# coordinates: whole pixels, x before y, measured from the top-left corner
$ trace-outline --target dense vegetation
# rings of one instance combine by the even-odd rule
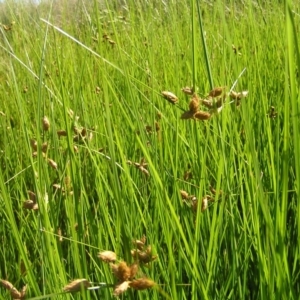
[[[299,73],[300,57],[298,37],[300,18],[300,6],[286,1],[157,1],[96,1],[43,1],[39,3],[24,1],[4,1],[0,6],[1,25],[0,104],[0,234],[2,244],[0,248],[0,299],[16,298],[38,299],[112,299],[117,293],[121,299],[296,299],[300,293],[299,266],[300,207],[299,203],[300,171]]]

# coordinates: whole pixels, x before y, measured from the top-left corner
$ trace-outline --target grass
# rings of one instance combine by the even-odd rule
[[[2,17],[0,52],[3,58],[0,67],[1,116],[0,161],[0,235],[2,240],[1,251],[0,278],[9,281],[19,290],[27,283],[26,299],[111,299],[117,282],[129,280],[98,258],[99,253],[109,249],[117,254],[117,265],[124,260],[130,265],[135,261],[131,253],[137,246],[132,242],[146,237],[144,249],[148,264],[140,263],[136,278],[147,278],[158,285],[141,291],[130,288],[119,296],[123,299],[296,299],[300,293],[299,278],[299,255],[300,211],[298,203],[298,190],[300,182],[299,145],[299,75],[300,57],[298,37],[300,6],[289,2],[248,1],[238,4],[234,1],[192,1],[129,1],[123,6],[114,1],[60,2],[43,2],[38,6],[29,2],[5,1],[0,8]],[[227,91],[250,91],[239,107],[229,96],[220,113],[205,121],[181,120],[182,110],[188,110],[190,98],[180,90],[186,86],[194,87],[199,97],[204,98],[214,87],[225,86]],[[69,289],[63,291],[70,281],[83,278],[100,289],[90,290],[83,288],[76,293]],[[29,198],[28,190],[35,194],[38,210],[23,208]],[[161,91],[170,91],[180,99],[175,105],[162,98]],[[7,299],[12,292],[1,287],[0,299]],[[181,191],[186,191],[191,197],[183,201]],[[43,156],[42,145],[46,141],[49,147]],[[41,121],[45,115],[51,127]],[[58,136],[58,130],[64,130],[64,136]],[[202,207],[209,198],[208,207]]]

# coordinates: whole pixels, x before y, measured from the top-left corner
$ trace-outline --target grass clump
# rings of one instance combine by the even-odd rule
[[[3,58],[0,67],[0,124],[1,128],[0,149],[0,235],[2,239],[0,272],[1,286],[0,300],[10,297],[16,299],[90,299],[120,297],[131,299],[296,299],[299,292],[299,216],[298,193],[300,168],[298,139],[299,95],[298,71],[300,64],[297,31],[299,24],[299,5],[295,3],[245,1],[239,4],[235,1],[128,1],[44,1],[37,3],[25,1],[5,1],[0,4],[1,28],[0,52]]]

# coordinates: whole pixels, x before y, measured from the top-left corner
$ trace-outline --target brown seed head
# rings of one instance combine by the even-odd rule
[[[231,99],[236,100],[241,100],[243,98],[247,97],[249,92],[248,91],[244,91],[240,92],[231,91],[230,95],[229,95]]]
[[[207,197],[203,197],[202,199],[201,210],[202,212],[208,208],[208,198]]]
[[[30,144],[32,148],[32,150],[37,151],[37,141],[33,139],[30,139]]]
[[[178,101],[178,99],[176,95],[168,91],[162,91],[161,93],[164,98],[171,103],[174,104]]]
[[[38,210],[38,204],[35,202],[31,200],[25,200],[23,204],[23,208],[33,210]]]
[[[53,169],[57,170],[58,166],[57,163],[53,160],[49,158],[48,159],[48,163]]]
[[[142,166],[141,165],[138,169],[144,174],[147,176],[150,176],[150,174],[148,170]]]
[[[21,299],[24,299],[26,295],[27,289],[27,285],[24,285],[21,290],[20,292],[21,294]]]
[[[140,278],[135,280],[134,280],[129,283],[130,287],[136,290],[142,290],[150,288],[154,286],[155,284],[155,282],[147,278]]]
[[[188,95],[193,95],[194,93],[194,92],[193,88],[186,86],[185,88],[184,86],[181,90],[182,92]]]
[[[234,91],[231,91],[229,95],[231,99],[236,100],[238,99],[238,93]]]
[[[137,249],[142,250],[143,249],[145,244],[140,240],[137,240],[133,241],[133,243]]]
[[[20,292],[14,287],[10,290],[11,297],[14,299],[20,299],[18,300],[22,299],[22,296]]]
[[[130,268],[131,271],[130,276],[131,279],[134,278],[138,271],[139,267],[140,266],[136,263],[135,263],[131,265]]]
[[[209,96],[215,98],[213,97],[217,97],[220,96],[223,92],[225,88],[226,87],[218,87],[214,88],[214,89],[210,91]]]
[[[42,119],[43,130],[46,131],[48,131],[50,127],[50,122],[47,116],[44,116]]]
[[[114,292],[113,290],[113,295],[116,296],[118,296],[126,291],[129,287],[129,282],[127,281],[125,281],[115,287]]]
[[[130,278],[131,274],[131,270],[130,267],[128,267],[126,262],[123,261],[118,264],[119,265],[114,264],[110,264],[112,271],[114,275],[118,280],[120,282],[126,281]]]
[[[152,253],[151,246],[148,246],[146,250],[147,251],[143,251],[136,249],[138,250],[131,250],[131,253],[132,257],[136,259],[140,262],[146,264],[157,259],[157,255],[152,255]]]
[[[202,99],[204,100],[201,100],[201,103],[206,107],[211,109],[212,107],[213,109],[213,104],[211,100],[206,99]]]
[[[191,207],[194,212],[197,212],[198,206],[198,199],[194,196],[192,196],[190,197],[191,201]]]
[[[102,261],[107,262],[115,262],[116,260],[116,253],[115,253],[112,251],[103,251],[99,253],[98,256]]]
[[[82,137],[85,137],[87,134],[87,130],[88,129],[84,128],[80,131],[82,132],[80,133]]]
[[[226,94],[216,100],[215,104],[217,108],[218,108],[222,107],[226,100]]]
[[[184,172],[183,179],[186,181],[192,178],[193,177],[192,172],[191,170],[188,170]]]
[[[208,120],[211,116],[211,114],[207,112],[202,111],[198,111],[198,112],[194,114],[194,118],[198,119],[199,120]]]
[[[152,126],[148,125],[147,126],[146,124],[145,129],[147,133],[152,133],[153,131]]]
[[[79,291],[84,288],[86,288],[90,286],[90,282],[86,279],[77,279],[66,285],[63,289],[63,291],[68,292],[75,292]]]
[[[67,131],[65,130],[59,130],[58,129],[57,134],[59,137],[63,136],[67,136]]]
[[[10,282],[6,280],[0,279],[0,282],[3,287],[8,290],[10,290],[14,288],[13,284]]]
[[[193,113],[193,114],[197,112],[199,107],[199,98],[195,95],[194,95],[191,100],[189,104],[189,111]]]
[[[51,186],[55,189],[53,190],[57,190],[61,189],[61,185],[59,184],[54,184]]]
[[[147,239],[145,235],[143,235],[140,240],[143,244],[145,244]]]
[[[185,200],[189,198],[188,196],[189,196],[187,192],[183,190],[180,190],[180,193],[183,200]]]
[[[42,152],[45,153],[47,152],[48,147],[48,143],[46,142],[44,142],[41,147]]]
[[[36,194],[33,192],[29,190],[27,192],[30,199],[31,200],[35,202],[36,202]]]

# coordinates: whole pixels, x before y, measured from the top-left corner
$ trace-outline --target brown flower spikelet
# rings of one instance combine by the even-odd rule
[[[63,136],[67,136],[67,131],[65,130],[59,130],[58,129],[57,134],[59,137]]]
[[[136,290],[142,290],[147,289],[153,287],[156,283],[153,281],[147,278],[140,278],[135,280],[134,280],[129,283],[130,287]]]
[[[20,292],[21,294],[21,299],[25,298],[27,290],[27,285],[24,285],[21,290]]]
[[[131,273],[130,271],[130,277],[131,279],[134,278],[138,271],[139,267],[140,266],[136,263],[135,263],[131,265],[130,268]]]
[[[137,249],[142,250],[143,249],[145,244],[140,240],[136,240],[134,241],[133,242],[133,243],[136,247]]]
[[[130,267],[128,267],[126,262],[123,261],[118,264],[119,265],[113,264],[111,262],[111,265],[112,271],[114,275],[118,280],[120,282],[126,281],[130,278],[131,274],[131,270]]]
[[[50,122],[47,116],[44,116],[42,119],[43,130],[46,131],[48,131],[50,127]]]
[[[30,199],[31,200],[35,202],[36,202],[36,194],[33,192],[29,190],[27,192]]]
[[[213,109],[213,104],[211,100],[206,99],[202,99],[204,100],[201,100],[201,104],[202,104],[206,107],[211,109],[212,107]]]
[[[217,99],[215,103],[216,107],[218,108],[223,107],[221,106],[225,103],[226,99],[226,95],[223,95],[223,96]]]
[[[143,244],[145,244],[147,239],[145,235],[143,235],[140,240]]]
[[[244,98],[248,96],[248,91],[244,91],[240,92],[231,91],[229,95],[231,99],[236,100],[242,100],[240,99]]]
[[[188,196],[189,196],[187,192],[183,190],[180,190],[180,193],[183,200],[185,200],[189,198]]]
[[[30,144],[32,148],[32,150],[37,151],[37,141],[33,139],[30,139]]]
[[[88,280],[86,279],[77,279],[66,285],[63,289],[63,291],[68,292],[75,292],[79,291],[83,288],[86,288],[90,286],[90,284]]]
[[[148,246],[146,250],[147,251],[136,250],[132,250],[131,253],[132,257],[136,259],[140,262],[146,264],[157,259],[157,255],[152,255],[152,253],[151,246]]]
[[[202,111],[198,111],[198,112],[194,114],[194,118],[201,120],[208,120],[211,116],[211,114],[207,112]]]
[[[178,100],[177,96],[171,92],[167,91],[162,91],[161,93],[164,98],[168,101],[173,104],[175,104]]]
[[[48,143],[46,142],[44,142],[41,147],[42,152],[45,153],[47,152],[48,147]]]
[[[18,300],[22,299],[22,295],[14,286],[10,291],[10,293],[13,299],[20,299]]]
[[[23,204],[23,208],[33,210],[38,210],[38,205],[35,201],[28,199],[29,200],[25,200]]]
[[[103,251],[98,254],[98,256],[102,261],[107,262],[115,262],[116,260],[116,253],[115,253],[112,251]]]
[[[14,288],[13,284],[10,282],[6,280],[0,279],[0,282],[3,287],[8,290],[10,290]]]
[[[208,199],[209,198],[205,197],[202,199],[201,210],[202,212],[206,210],[208,207]]]
[[[48,157],[48,161],[49,165],[54,169],[57,170],[58,166],[56,162],[53,160],[49,158]]]
[[[129,282],[127,281],[125,281],[115,287],[113,294],[114,296],[118,296],[123,293],[127,290],[129,286]]]
[[[186,94],[189,95],[193,95],[194,93],[194,92],[193,88],[187,86],[187,87],[182,88],[181,91]]]
[[[197,112],[199,107],[199,97],[198,99],[197,95],[194,95],[189,104],[189,111],[193,113],[193,114]]]
[[[222,91],[226,88],[224,87],[218,87],[214,88],[214,89],[210,91],[209,96],[214,98],[215,97],[221,96],[220,95],[224,92]]]

